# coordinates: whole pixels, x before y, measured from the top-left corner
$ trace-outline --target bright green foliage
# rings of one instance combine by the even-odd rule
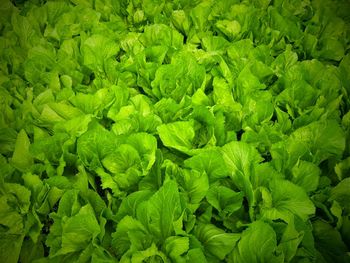
[[[249,226],[241,235],[240,241],[233,252],[231,256],[232,257],[231,261],[234,262],[284,262],[284,254],[277,251],[277,245],[276,234],[272,227],[268,224],[261,221],[256,221]]]
[[[345,0],[97,0],[0,0],[0,263],[66,263],[73,262],[111,263],[172,262],[176,263],[333,262],[350,262],[350,2]]]

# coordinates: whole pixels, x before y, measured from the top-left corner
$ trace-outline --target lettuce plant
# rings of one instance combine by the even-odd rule
[[[9,263],[120,262],[231,263],[286,262],[350,262],[350,10],[350,3],[346,0],[174,0],[2,0],[0,7],[0,262]]]

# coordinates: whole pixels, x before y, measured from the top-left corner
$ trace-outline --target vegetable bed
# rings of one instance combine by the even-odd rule
[[[131,262],[207,263],[216,262],[252,263],[265,262],[350,262],[350,2],[346,0],[117,0],[1,0],[0,8],[0,263]]]

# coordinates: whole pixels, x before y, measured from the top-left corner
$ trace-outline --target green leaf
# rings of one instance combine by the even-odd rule
[[[21,250],[23,238],[24,238],[24,235],[16,235],[12,234],[8,235],[4,234],[1,234],[0,239],[1,244],[0,246],[0,250],[1,254],[0,258],[2,262],[14,263],[18,262],[19,255]]]
[[[131,216],[135,218],[136,216],[138,206],[143,202],[151,197],[153,193],[151,191],[147,190],[142,190],[140,191],[134,192],[129,195],[123,199],[116,215],[117,218],[120,219],[126,216]]]
[[[174,10],[172,13],[171,19],[172,23],[175,27],[178,30],[182,33],[188,34],[190,29],[191,21],[189,18],[186,14],[184,10]]]
[[[46,244],[50,249],[50,256],[53,257],[64,255],[74,255],[70,253],[81,252],[98,237],[101,231],[100,226],[96,218],[95,212],[90,203],[82,205],[82,200],[80,200],[79,191],[77,190],[68,190],[63,195],[59,203],[57,213],[51,213],[50,216],[53,220],[53,224],[50,228],[50,232],[47,237]],[[91,203],[96,205],[95,201]],[[95,210],[98,210],[97,206]]]
[[[14,151],[12,156],[11,163],[14,167],[22,171],[25,171],[29,169],[33,163],[33,159],[29,151],[30,143],[29,139],[25,131],[21,130],[18,134],[17,137]]]
[[[101,230],[97,220],[96,219],[93,208],[89,204],[82,207],[77,214],[70,218],[66,220],[62,228],[62,244],[61,250],[57,251],[57,255],[62,254],[71,253],[69,252],[79,251],[85,248],[87,244],[97,237]]]
[[[29,211],[31,192],[22,185],[10,183],[7,183],[3,185],[1,183],[0,210],[0,229],[1,233],[0,238],[0,252],[1,250],[0,259],[4,262],[14,263],[18,261],[19,255],[21,250],[23,239],[26,234],[25,229],[25,219]]]
[[[86,94],[80,93],[76,94],[73,98],[70,98],[70,100],[74,106],[75,106],[87,114],[93,114],[99,116],[101,113],[101,111],[111,105],[114,101],[115,100],[112,88],[108,89],[109,88],[101,88],[103,89],[99,89],[96,93],[92,94]]]
[[[192,142],[195,136],[194,128],[192,123],[188,121],[181,121],[172,123],[165,124],[158,126],[157,130],[159,134],[160,138],[165,146],[173,148],[182,152],[187,153],[192,149]]]
[[[330,198],[331,200],[335,200],[345,209],[346,213],[349,213],[350,211],[350,204],[349,206],[350,196],[349,190],[350,184],[350,178],[345,178],[345,179],[339,182],[335,187],[331,189]]]
[[[119,143],[116,136],[112,132],[108,131],[101,126],[96,124],[93,128],[90,127],[88,131],[78,138],[77,143],[77,153],[84,165],[92,170],[102,166],[101,164],[101,160],[114,151],[116,147]]]
[[[312,192],[316,190],[318,186],[320,174],[321,174],[320,168],[314,164],[304,161],[300,160],[292,169],[293,176],[292,181],[292,182],[300,186],[307,192]]]
[[[223,33],[231,40],[235,39],[235,37],[239,34],[241,30],[241,26],[238,21],[234,20],[233,21],[227,20],[220,20],[216,22],[216,27]]]
[[[202,249],[198,248],[192,248],[194,249],[190,249],[187,254],[187,262],[200,263],[206,263],[207,261],[207,260]]]
[[[195,171],[183,170],[183,171],[179,177],[178,180],[185,192],[185,195],[187,195],[189,204],[199,204],[201,201],[205,196],[209,187],[208,177],[206,173],[202,173]]]
[[[117,42],[103,35],[93,35],[86,39],[83,43],[81,49],[85,66],[89,67],[89,68],[97,73],[104,72],[104,66],[107,60],[112,58],[114,56],[119,52],[119,47]]]
[[[276,234],[272,227],[268,224],[261,221],[256,221],[251,223],[247,229],[243,231],[240,239],[231,256],[233,262],[245,262],[245,261],[254,263],[255,262],[284,262],[283,254],[278,255],[277,248],[277,239]]]
[[[33,262],[33,261],[44,257],[44,247],[42,243],[40,242],[35,243],[30,239],[26,240],[24,240],[21,251],[20,258],[19,260],[24,263],[28,263]]]
[[[295,225],[294,220],[292,220],[292,221],[288,223],[284,231],[281,239],[277,248],[282,250],[285,258],[285,261],[289,262],[290,261],[294,258],[301,243],[304,237],[304,231],[298,231],[296,226]]]
[[[317,164],[331,157],[340,158],[345,148],[345,142],[344,131],[340,128],[338,123],[334,120],[328,120],[326,121],[322,121],[314,122],[306,126],[300,128],[294,131],[291,135],[290,140],[300,142],[306,145],[313,155],[313,159]]]
[[[15,130],[10,128],[0,128],[0,154],[8,154],[13,152],[15,148],[16,138],[17,138],[17,134]]]
[[[168,26],[164,24],[154,24],[145,27],[144,32],[141,37],[140,39],[141,43],[145,46],[150,46],[163,45],[174,48],[175,50],[181,48],[183,44],[183,37],[180,33]],[[154,9],[153,3],[152,5],[148,5],[150,6]]]
[[[348,250],[341,237],[340,233],[329,224],[320,220],[316,220],[313,224],[313,233],[315,237],[315,246],[316,248],[322,256],[321,256],[324,262],[332,261],[341,262],[348,262],[350,259],[349,255],[347,253]]]
[[[186,262],[182,255],[186,253],[189,249],[189,238],[187,237],[177,237],[173,236],[166,239],[165,244],[165,249],[169,258],[173,260],[175,262]]]
[[[309,198],[304,189],[296,185],[289,181],[277,179],[270,182],[270,188],[272,200],[272,204],[263,209],[263,215],[273,220],[274,219],[282,218],[288,221],[291,213],[299,217],[305,222],[311,214],[312,216],[315,212],[315,207],[313,203]]]
[[[173,223],[181,216],[182,212],[179,193],[177,187],[176,183],[173,181],[169,181],[164,183],[164,184],[150,199],[139,205],[137,212],[137,217],[141,223],[145,226],[148,231],[156,238],[158,242],[164,242],[166,238],[172,235],[174,231]]]
[[[286,105],[286,104],[296,109],[300,112],[308,107],[309,107],[315,104],[317,98],[317,94],[318,94],[317,90],[314,88],[304,80],[296,80],[298,81],[293,81],[290,85],[290,86],[285,89],[277,96],[276,100],[279,105]]]
[[[152,167],[155,161],[155,155],[157,147],[157,143],[156,138],[149,134],[145,133],[136,133],[129,136],[126,142],[137,150],[141,159],[141,164],[144,176],[145,175],[146,175]]]
[[[137,151],[131,146],[127,144],[123,144],[119,146],[117,150],[107,155],[102,161],[103,166],[111,172],[115,174],[120,173],[125,173],[131,168],[135,165],[137,170],[137,167],[140,163],[140,157]]]
[[[218,185],[212,185],[209,190],[206,196],[207,201],[215,208],[220,212],[222,212],[229,215],[238,210],[242,207],[243,198],[243,194],[240,192],[236,192],[229,188],[224,186]]]
[[[347,54],[342,60],[339,66],[340,74],[340,78],[343,85],[347,91],[348,95],[350,92],[350,73],[350,54]]]
[[[257,150],[252,146],[242,142],[230,142],[222,147],[223,156],[230,173],[230,177],[231,177],[234,183],[247,197],[250,206],[254,206],[254,196],[253,189],[257,186],[258,182],[258,177],[256,177],[254,165],[262,161],[262,159]]]
[[[133,253],[131,258],[131,262],[143,262],[147,260],[154,261],[158,260],[162,260],[162,262],[166,262],[166,257],[163,253],[158,250],[155,244],[152,244],[148,249],[141,251],[137,251]]]
[[[195,234],[197,238],[201,241],[204,248],[205,254],[210,254],[216,257],[222,261],[226,256],[226,255],[230,253],[240,238],[240,234],[228,233],[212,224],[199,224],[195,229]]]
[[[197,89],[201,88],[205,80],[205,69],[195,61],[197,60],[190,53],[184,52],[180,52],[175,54],[172,58],[171,64],[161,65],[157,70],[155,74],[155,78],[151,84],[153,93],[156,97],[160,99],[161,97],[170,98],[174,99],[176,102],[180,102],[185,95],[193,95]]]
[[[196,170],[202,173],[205,172],[208,176],[210,182],[213,182],[219,179],[220,179],[224,178],[228,176],[228,171],[226,167],[226,166],[221,165],[224,161],[221,153],[217,150],[206,150],[184,161],[184,165],[189,168]]]
[[[347,158],[337,164],[336,165],[334,168],[338,178],[340,180],[344,179],[349,174],[350,170],[350,157]]]
[[[88,130],[88,126],[92,120],[92,116],[90,115],[81,115],[83,116],[76,117],[70,120],[56,124],[54,127],[55,132],[60,133],[60,132],[69,134],[70,135],[75,137],[79,137],[80,136]]]
[[[30,150],[31,154],[37,159],[42,161],[47,160],[51,162],[52,163],[58,163],[63,153],[63,145],[64,145],[67,140],[68,142],[69,136],[65,133],[57,133],[52,136],[42,138],[35,140],[33,144],[31,145]]]
[[[118,256],[121,256],[130,249],[131,251],[144,250],[149,246],[152,241],[148,238],[149,234],[144,226],[137,220],[129,216],[126,216],[118,223],[116,231],[112,235],[112,244]]]

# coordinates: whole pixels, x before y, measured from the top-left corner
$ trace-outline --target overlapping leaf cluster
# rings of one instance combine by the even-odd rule
[[[350,6],[348,0],[194,0],[119,0],[5,1],[0,7],[0,262],[9,262],[184,262],[349,262],[350,234],[350,26]]]

